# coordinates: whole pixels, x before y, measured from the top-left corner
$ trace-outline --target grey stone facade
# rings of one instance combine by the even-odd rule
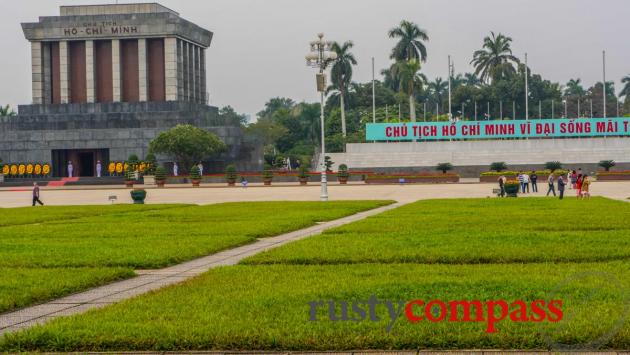
[[[125,161],[131,153],[143,158],[147,153],[149,142],[161,132],[180,124],[191,124],[214,133],[226,143],[229,150],[215,161],[209,162],[208,171],[222,169],[225,164],[235,161],[241,170],[260,170],[260,164],[257,157],[260,153],[257,148],[244,142],[242,128],[231,122],[223,122],[214,107],[194,103],[173,101],[175,102],[104,103],[46,105],[28,105],[18,106],[18,116],[0,118],[0,156],[6,162],[52,162],[52,149],[109,149],[109,161]]]

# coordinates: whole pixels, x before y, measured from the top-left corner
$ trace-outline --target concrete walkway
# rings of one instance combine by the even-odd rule
[[[213,268],[223,266],[234,265],[245,258],[261,252],[281,246],[287,243],[318,234],[328,229],[353,222],[402,206],[401,202],[366,211],[328,222],[323,222],[314,226],[273,237],[260,239],[254,243],[235,248],[162,269],[136,271],[139,276],[126,280],[110,284],[16,311],[0,315],[0,334],[12,332],[45,322],[54,318],[82,313],[92,309],[98,308],[167,286],[175,284],[199,275]]]

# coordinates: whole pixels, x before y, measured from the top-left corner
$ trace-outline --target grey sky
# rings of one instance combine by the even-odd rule
[[[451,53],[457,72],[469,71],[473,51],[481,47],[483,37],[491,31],[501,32],[512,37],[514,53],[520,58],[527,50],[530,68],[536,73],[540,73],[546,78],[563,83],[579,76],[586,87],[602,78],[601,49],[607,50],[607,80],[613,80],[619,93],[621,76],[630,74],[630,47],[629,32],[630,0],[339,0],[221,0],[201,1],[161,0],[160,3],[177,11],[185,18],[214,32],[214,40],[207,54],[208,91],[212,105],[231,105],[238,111],[253,115],[260,110],[268,98],[276,96],[290,97],[297,101],[316,101],[314,70],[305,66],[304,56],[308,49],[308,42],[315,39],[317,32],[324,32],[327,39],[340,41],[353,40],[355,44],[354,53],[359,63],[355,70],[355,81],[371,80],[371,56],[375,57],[377,73],[389,64],[389,54],[394,41],[387,37],[386,31],[404,19],[416,22],[429,33],[428,60],[422,70],[430,79],[447,74],[447,55]],[[21,32],[20,22],[33,22],[41,15],[58,15],[58,5],[105,3],[103,0],[28,0],[14,1],[0,0],[0,36],[3,50],[0,56],[0,103],[21,104],[30,102],[30,49]]]

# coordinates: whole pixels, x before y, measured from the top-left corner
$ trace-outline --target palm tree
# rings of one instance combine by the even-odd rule
[[[428,41],[429,39],[426,31],[420,28],[414,23],[404,20],[403,19],[398,27],[393,27],[388,33],[389,38],[399,38],[398,42],[392,50],[391,58],[397,61],[406,60],[419,59],[423,62],[425,62],[427,58],[427,51],[423,41]]]
[[[472,63],[475,67],[475,74],[480,76],[481,80],[486,82],[509,75],[514,74],[515,70],[513,63],[519,63],[519,60],[513,55],[510,46],[512,39],[501,34],[496,35],[493,31],[490,36],[485,36],[484,41],[483,48],[474,52]]]
[[[465,73],[464,76],[464,83],[468,86],[477,87],[481,85],[481,81],[477,76],[476,74],[472,73]]]
[[[584,89],[581,84],[581,79],[577,78],[579,79],[570,79],[567,83],[564,92],[565,96],[574,96],[580,98],[587,92]]]
[[[624,83],[624,86],[622,90],[619,95],[619,97],[625,96],[626,97],[626,101],[630,100],[630,75],[627,75],[621,79],[621,82]]]
[[[337,58],[332,61],[331,78],[333,88],[339,92],[341,112],[342,130],[343,137],[346,137],[346,126],[345,113],[344,98],[347,92],[348,87],[351,82],[353,70],[352,71],[352,66],[358,64],[353,54],[349,51],[353,46],[353,41],[347,41],[342,44],[334,41],[330,49],[337,54]]]
[[[398,61],[396,67],[396,72],[400,85],[400,91],[404,91],[408,95],[409,99],[410,118],[412,122],[416,122],[415,101],[415,93],[416,89],[421,89],[424,81],[426,79],[423,75],[419,73],[421,67],[420,62],[416,59],[412,59],[408,61]]]
[[[2,106],[0,106],[0,117],[14,116],[16,115],[15,111],[11,109],[10,105],[6,104],[8,105]]]
[[[442,107],[443,97],[447,94],[448,86],[448,82],[440,77],[436,77],[434,81],[427,83],[427,89],[432,100],[438,103],[439,107]]]

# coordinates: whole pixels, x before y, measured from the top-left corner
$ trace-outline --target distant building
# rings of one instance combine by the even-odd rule
[[[2,118],[0,122],[0,155],[6,163],[51,163],[54,176],[65,176],[67,162],[72,161],[79,176],[93,176],[96,161],[124,161],[131,154],[146,156],[149,141],[161,132],[178,124],[189,123],[214,132],[227,143],[229,150],[216,165],[223,165],[228,162],[237,162],[241,169],[258,169],[248,162],[259,160],[250,157],[251,149],[244,146],[241,127],[236,123],[222,122],[215,107],[209,106],[206,79],[206,49],[211,45],[212,33],[180,17],[178,13],[157,3],[80,6],[60,6],[60,16],[41,16],[38,22],[22,24],[24,35],[31,44],[32,76],[32,105],[19,105],[17,116]]]

